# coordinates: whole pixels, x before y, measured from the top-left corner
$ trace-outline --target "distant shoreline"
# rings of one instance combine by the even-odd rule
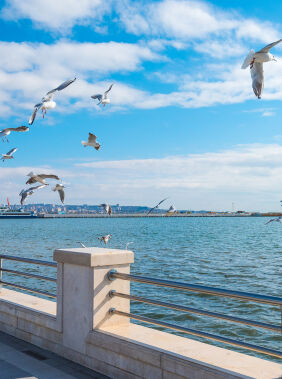
[[[48,219],[53,218],[154,218],[156,217],[161,218],[165,218],[194,217],[192,218],[199,217],[226,217],[230,218],[245,217],[265,217],[272,216],[274,215],[258,214],[251,214],[253,215],[247,214],[175,214],[171,215],[161,214],[152,214],[148,215],[144,214],[112,214],[111,216],[104,214],[42,214],[37,216],[39,218],[44,218]]]

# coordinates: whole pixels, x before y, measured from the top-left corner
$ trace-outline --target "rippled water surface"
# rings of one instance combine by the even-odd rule
[[[270,295],[281,296],[282,225],[277,223],[265,225],[267,218],[182,218],[72,219],[52,219],[0,220],[1,236],[1,253],[39,259],[52,260],[53,249],[79,247],[78,240],[89,246],[101,246],[97,239],[98,235],[113,234],[109,246],[115,248],[125,248],[126,242],[134,242],[129,246],[135,252],[135,262],[131,267],[131,271],[136,274],[185,282]],[[141,284],[132,283],[132,293],[164,301],[237,316],[275,324],[279,324],[281,320],[279,307],[235,300],[220,298]],[[196,315],[183,313],[158,307],[132,302],[131,312],[188,327],[279,350],[281,349],[281,336],[274,332]],[[3,273],[3,279],[55,292],[53,283],[36,281],[32,279],[16,277]],[[23,269],[52,276],[54,269],[42,267],[39,269],[19,263],[5,261],[4,267]]]

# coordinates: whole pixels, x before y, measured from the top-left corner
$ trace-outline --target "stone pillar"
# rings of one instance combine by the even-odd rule
[[[110,290],[115,290],[126,294],[130,294],[130,282],[118,279],[111,281],[106,277],[110,270],[115,269],[119,272],[126,273],[130,273],[130,264],[134,262],[134,255],[132,251],[104,248],[94,248],[59,249],[54,251],[54,261],[57,261],[60,266],[61,280],[58,280],[58,309],[62,314],[63,345],[81,353],[85,353],[85,341],[87,336],[90,331],[101,326],[129,323],[129,319],[119,316],[109,314],[109,309],[113,307],[129,312],[130,308],[129,300],[116,297],[111,298],[108,294]]]

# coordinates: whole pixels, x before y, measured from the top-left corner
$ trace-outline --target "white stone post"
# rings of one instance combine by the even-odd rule
[[[129,300],[115,297],[109,297],[109,291],[113,290],[127,294],[130,294],[130,285],[129,281],[117,279],[110,281],[107,276],[110,270],[115,269],[119,272],[126,273],[130,273],[130,264],[134,262],[134,255],[132,251],[104,248],[94,248],[59,249],[54,251],[54,260],[60,264],[60,281],[58,277],[58,309],[62,314],[63,345],[81,353],[85,353],[86,343],[86,337],[90,331],[101,326],[113,325],[129,323],[129,319],[119,316],[109,314],[109,309],[113,307],[128,312],[130,305]]]

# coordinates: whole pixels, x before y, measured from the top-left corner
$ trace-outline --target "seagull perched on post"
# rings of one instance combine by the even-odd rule
[[[147,213],[148,216],[153,210],[158,208],[160,204],[161,204],[169,198],[164,198],[166,199],[161,200],[157,205],[150,209]]]
[[[276,222],[280,222],[281,223],[282,216],[279,216],[279,217],[271,219],[267,222],[266,221],[265,225],[275,221]]]
[[[65,195],[64,189],[65,187],[61,184],[56,184],[56,185],[53,189],[54,192],[57,191],[59,192],[60,199],[62,203],[64,203]]]
[[[31,187],[25,190],[22,190],[19,195],[20,197],[21,195],[21,205],[23,205],[25,200],[27,197],[28,196],[32,195],[36,189],[38,189],[42,188],[46,186],[46,184],[42,184],[34,187]]]
[[[34,108],[33,112],[29,120],[29,125],[32,125],[36,117],[38,111],[41,107],[43,117],[44,119],[44,115],[47,113],[47,109],[52,109],[56,107],[56,102],[53,100],[55,92],[60,91],[64,89],[74,82],[76,79],[75,77],[74,79],[68,80],[62,83],[62,84],[48,92],[47,93],[41,100],[41,102],[36,104]]]
[[[26,184],[32,184],[38,182],[39,182],[45,185],[48,185],[45,180],[47,178],[59,180],[61,179],[56,175],[50,174],[39,174],[37,175],[32,172],[31,172],[26,176],[30,176],[30,179],[27,180]]]
[[[242,69],[246,69],[249,65],[250,66],[253,90],[258,99],[261,99],[261,95],[263,90],[264,84],[264,80],[263,63],[271,61],[276,61],[275,56],[270,53],[270,49],[281,42],[282,39],[278,40],[278,41],[271,43],[260,50],[256,52],[253,50],[251,50],[245,59],[241,67]]]
[[[103,241],[106,246],[108,242],[111,238],[113,236],[109,234],[101,237],[98,237],[98,238],[102,243]]]
[[[103,207],[105,211],[108,215],[111,215],[112,213],[112,209],[110,205],[108,204],[102,203],[104,204],[100,204],[100,207]]]
[[[90,96],[92,97],[90,98],[97,99],[100,101],[96,104],[98,105],[103,104],[104,107],[105,105],[110,103],[110,99],[107,96],[111,89],[112,89],[113,85],[112,83],[109,88],[103,93],[105,94],[97,94]]]
[[[2,158],[1,158],[4,163],[4,160],[11,159],[15,158],[13,156],[13,155],[18,149],[16,148],[11,149],[9,152],[5,153],[7,154],[2,154]]]
[[[97,141],[96,143],[97,136],[89,132],[88,140],[87,142],[83,141],[81,141],[81,142],[84,147],[88,146],[92,146],[93,147],[97,150],[99,150],[101,146]]]
[[[9,142],[7,137],[12,131],[19,132],[24,132],[29,131],[29,127],[23,126],[19,126],[21,127],[11,128],[6,128],[1,130],[0,132],[0,136],[4,143],[4,138],[6,138],[7,142]]]

